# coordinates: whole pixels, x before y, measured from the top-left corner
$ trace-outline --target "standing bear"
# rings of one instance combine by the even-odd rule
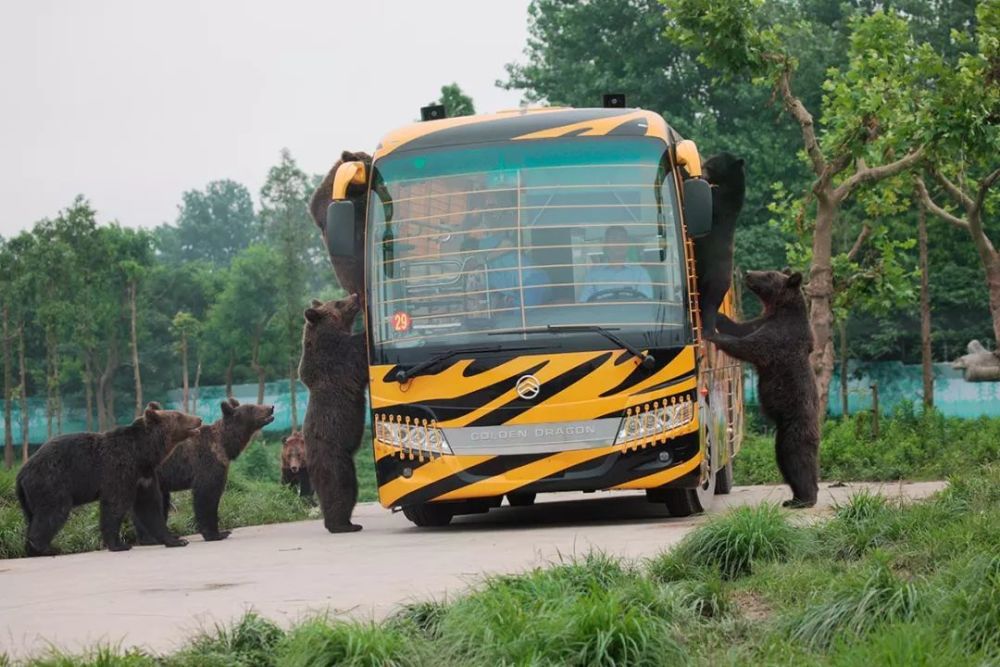
[[[788,507],[810,507],[816,504],[818,489],[818,465],[820,408],[814,373],[809,359],[814,343],[807,317],[806,303],[801,291],[802,274],[772,271],[752,271],[747,274],[746,285],[762,302],[764,314],[755,320],[737,323],[720,314],[717,321],[718,332],[708,338],[729,355],[753,364],[758,372],[758,391],[762,412],[777,425],[775,446],[777,463],[785,482],[792,488],[793,498],[783,504]]]
[[[327,211],[332,199],[332,189],[336,171],[343,163],[361,161],[369,172],[372,164],[372,157],[364,152],[343,151],[340,159],[333,166],[312,196],[309,207],[311,216],[325,238],[326,232]],[[355,253],[353,257],[330,256],[335,274],[342,288],[349,294],[363,294],[363,279],[364,235],[359,233],[355,239]],[[356,220],[364,220],[367,208],[367,185],[348,185],[347,196],[353,203]],[[358,226],[359,231],[364,227]]]
[[[184,546],[186,542],[171,535],[154,520],[162,511],[156,468],[171,452],[177,443],[191,436],[201,425],[201,419],[175,411],[161,410],[158,403],[149,403],[141,417],[129,425],[101,433],[78,433],[59,436],[48,441],[21,468],[16,477],[16,494],[26,521],[26,551],[28,556],[55,555],[50,542],[66,522],[73,507],[96,501],[100,503],[100,534],[109,551],[123,551],[131,548],[120,537],[122,521],[131,510],[155,527],[157,540],[169,547]]]
[[[354,294],[342,300],[315,304],[304,312],[303,351],[299,369],[299,377],[309,390],[309,400],[303,426],[308,470],[311,482],[318,496],[326,529],[332,533],[358,531],[363,527],[350,522],[358,491],[354,457],[360,446],[365,424],[365,388],[368,381],[368,368],[364,334],[350,334],[360,307],[358,295]]]
[[[166,520],[170,505],[170,493],[192,489],[193,507],[197,528],[205,541],[223,540],[230,535],[230,531],[220,531],[218,513],[219,504],[227,482],[229,465],[241,454],[254,434],[274,420],[274,406],[242,404],[231,397],[221,403],[222,417],[211,425],[201,427],[192,437],[178,444],[172,453],[158,468],[162,510],[154,526],[144,517],[135,517],[136,534],[141,544],[153,544],[159,541],[158,535],[166,531]],[[149,493],[153,490],[143,489],[141,493]]]
[[[310,499],[314,496],[309,477],[306,453],[305,441],[303,435],[300,431],[294,431],[282,440],[281,465],[281,483],[297,489],[300,497]]]
[[[712,186],[712,230],[708,235],[694,240],[696,265],[698,280],[699,304],[702,320],[702,329],[705,334],[715,331],[717,313],[731,284],[734,265],[734,247],[736,220],[743,206],[745,195],[744,160],[724,151],[709,158],[703,165],[704,176]]]

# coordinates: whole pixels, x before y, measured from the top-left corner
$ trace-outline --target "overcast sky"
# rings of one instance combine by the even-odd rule
[[[131,0],[74,1],[4,0],[0,7],[0,235],[8,236],[67,206],[78,192],[88,196],[102,220],[116,219],[128,226],[152,226],[175,219],[181,192],[227,177],[245,184],[256,195],[269,167],[277,161],[281,147],[288,147],[306,172],[326,172],[342,148],[372,151],[383,133],[419,117],[419,107],[438,97],[442,84],[457,82],[483,112],[518,106],[522,94],[495,88],[494,81],[505,76],[504,63],[521,59],[526,40],[528,0],[308,1],[231,0],[150,2]]]

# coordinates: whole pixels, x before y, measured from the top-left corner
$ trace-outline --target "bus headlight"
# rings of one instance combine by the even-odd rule
[[[441,430],[426,420],[405,421],[398,418],[387,417],[377,417],[374,424],[375,438],[382,445],[398,451],[394,452],[414,458],[426,456],[430,457],[454,454]]]
[[[629,409],[622,422],[614,444],[639,447],[659,441],[667,434],[691,423],[694,418],[694,404],[690,399],[667,404],[656,402],[652,404]]]

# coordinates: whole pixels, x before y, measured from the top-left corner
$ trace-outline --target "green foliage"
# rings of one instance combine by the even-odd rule
[[[788,558],[798,545],[796,530],[791,526],[785,513],[775,505],[766,504],[754,507],[740,507],[710,521],[687,536],[677,549],[677,558],[687,562],[704,564],[717,569],[724,578],[733,579],[752,573],[755,562],[779,561]]]
[[[191,190],[183,193],[178,217],[175,225],[163,225],[156,230],[157,246],[164,259],[171,264],[204,261],[219,267],[228,265],[236,255],[258,239],[257,219],[250,193],[243,185],[230,180],[208,182],[204,190]]]
[[[189,665],[193,667],[197,665],[230,665],[234,667],[266,667],[275,665],[274,654],[275,647],[282,641],[285,633],[273,623],[249,611],[230,626],[217,625],[214,632],[205,632],[198,636],[183,650],[169,661],[169,665]]]
[[[322,619],[313,619],[292,630],[277,648],[278,662],[283,667],[318,667],[326,665],[335,665],[347,667],[390,667],[412,663],[414,639],[394,630],[370,624],[343,622],[328,622]]]
[[[440,98],[430,104],[440,104],[445,106],[448,117],[455,117],[473,115],[476,113],[472,98],[465,94],[456,82],[451,84],[442,86]]]

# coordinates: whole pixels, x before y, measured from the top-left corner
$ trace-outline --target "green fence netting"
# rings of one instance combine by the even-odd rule
[[[922,394],[922,377],[920,367],[894,362],[851,363],[848,374],[849,412],[870,410],[872,403],[872,383],[878,383],[880,410],[890,411],[902,401],[920,402]],[[966,418],[985,416],[1000,417],[1000,382],[970,383],[964,381],[960,372],[947,364],[935,364],[935,407],[945,415]],[[273,434],[288,432],[292,428],[291,393],[288,381],[265,384],[264,403],[275,405],[275,421],[264,430]],[[209,422],[220,418],[220,402],[225,398],[225,386],[207,386],[191,393],[193,406],[190,410]],[[62,434],[86,430],[85,403],[81,396],[63,397]],[[47,440],[46,402],[44,398],[28,398],[29,441],[36,444]],[[841,415],[840,375],[836,373],[830,387],[829,414],[835,416]],[[133,406],[130,396],[120,396],[116,406],[117,424],[126,424],[132,420]],[[164,396],[147,396],[146,400],[158,400],[165,408],[182,409],[181,390],[171,390]],[[233,386],[234,396],[241,402],[254,403],[257,399],[257,384]],[[15,444],[22,442],[20,402],[14,400],[12,420]],[[301,383],[296,390],[299,423],[304,418],[309,392]],[[746,398],[749,403],[756,403],[756,379],[749,369],[746,375]]]

